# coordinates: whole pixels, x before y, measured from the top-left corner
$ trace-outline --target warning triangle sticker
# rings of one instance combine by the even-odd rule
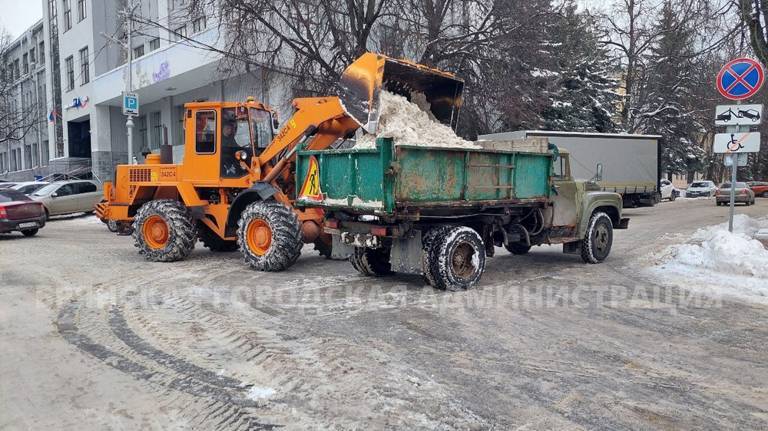
[[[303,184],[300,190],[299,199],[309,199],[319,201],[323,201],[323,195],[320,187],[319,168],[318,163],[315,157],[311,155],[309,162],[306,176]]]

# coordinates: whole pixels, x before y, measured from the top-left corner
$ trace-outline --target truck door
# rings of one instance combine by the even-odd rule
[[[553,226],[563,226],[576,227],[578,220],[580,202],[576,202],[578,196],[579,196],[576,183],[571,176],[568,156],[561,155],[554,163],[554,175],[553,182],[555,187],[556,193],[553,197],[553,207],[554,215],[552,223]]]

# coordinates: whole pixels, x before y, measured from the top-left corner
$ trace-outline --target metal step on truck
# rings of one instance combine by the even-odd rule
[[[333,236],[333,251],[336,256],[348,255],[355,270],[366,276],[382,276],[395,272],[421,274],[429,284],[439,289],[458,290],[471,288],[479,282],[486,264],[486,258],[495,255],[495,246],[504,247],[513,254],[525,254],[535,245],[562,243],[564,252],[579,254],[586,263],[600,263],[609,256],[613,239],[613,229],[627,229],[629,219],[622,217],[621,195],[601,190],[591,181],[576,181],[571,177],[569,156],[555,147],[544,145],[544,150],[527,152],[504,148],[504,143],[497,143],[490,148],[427,147],[416,145],[395,145],[391,139],[378,138],[375,148],[357,149],[300,150],[297,157],[296,184],[300,186],[296,206],[322,208],[325,212],[324,231]]]

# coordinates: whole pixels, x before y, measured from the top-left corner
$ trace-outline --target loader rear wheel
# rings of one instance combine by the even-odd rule
[[[294,210],[276,201],[260,201],[249,204],[241,215],[238,224],[238,244],[248,265],[257,270],[272,272],[281,271],[291,266],[299,258],[303,244],[299,222]]]
[[[386,248],[373,249],[360,247],[356,247],[354,253],[350,256],[349,260],[352,265],[361,275],[368,276],[384,276],[392,273],[390,259],[390,249]]]
[[[225,240],[221,238],[204,223],[199,223],[198,228],[198,235],[200,242],[202,242],[205,247],[212,251],[219,252],[232,252],[238,250],[238,245],[237,240]]]
[[[133,236],[135,244],[139,251],[147,260],[159,262],[170,262],[184,259],[192,250],[196,241],[197,231],[187,208],[179,202],[174,200],[156,200],[145,203],[138,211],[133,221]]]
[[[433,286],[439,289],[454,291],[470,289],[478,283],[484,271],[486,257],[485,252],[485,246],[479,234],[474,230],[465,226],[456,226],[441,232],[435,239],[430,259],[431,274],[434,279]]]

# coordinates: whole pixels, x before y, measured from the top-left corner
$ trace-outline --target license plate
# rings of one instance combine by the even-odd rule
[[[21,223],[17,226],[21,229],[33,228],[37,228],[38,227],[38,223],[36,222],[28,222],[26,223]]]

